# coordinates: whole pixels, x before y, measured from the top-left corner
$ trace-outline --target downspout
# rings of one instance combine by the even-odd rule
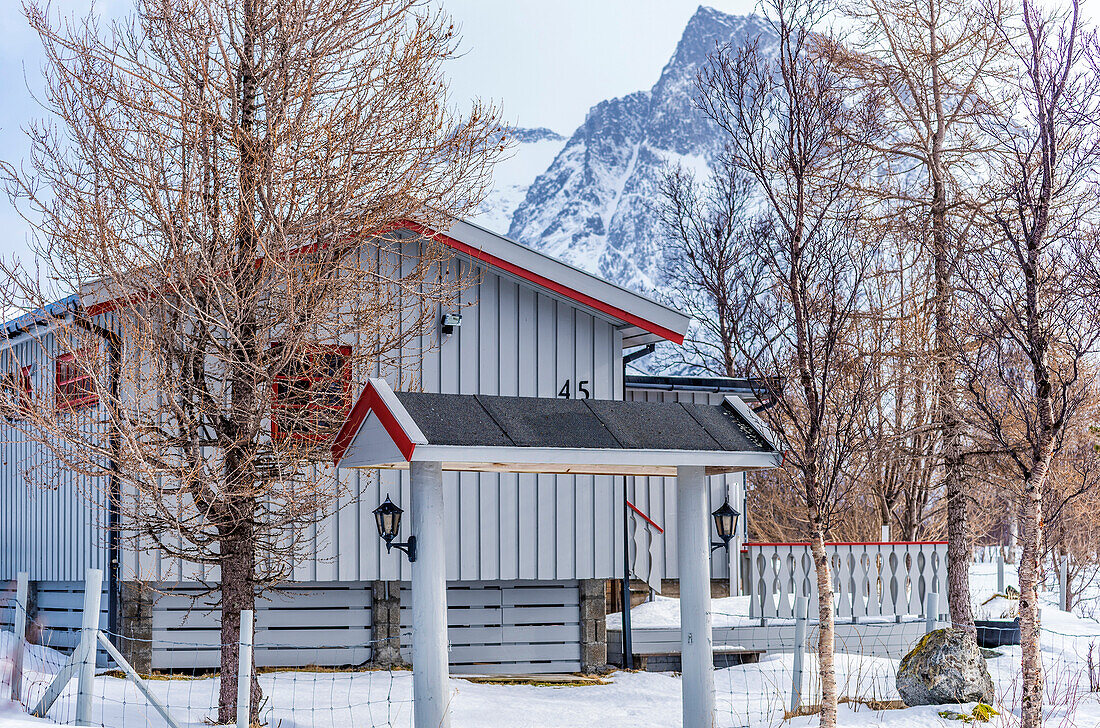
[[[623,669],[633,670],[632,642],[630,614],[631,610],[629,542],[629,494],[627,490],[627,476],[622,476],[623,490],[623,574],[621,586],[623,609],[621,642],[622,640]],[[622,358],[622,384],[621,399],[625,401],[626,377],[626,368],[628,364],[652,353],[655,349],[655,344],[651,343],[640,349],[631,352]]]
[[[120,461],[121,440],[116,416],[110,416],[109,448],[111,454],[109,465],[107,516],[108,560],[107,580],[108,602],[108,636],[118,646],[120,638],[120,583],[119,579],[120,565]],[[109,407],[113,408],[117,406],[120,390],[122,342],[121,337],[112,331],[81,316],[74,316],[74,323],[81,328],[102,338],[107,344],[109,363]]]

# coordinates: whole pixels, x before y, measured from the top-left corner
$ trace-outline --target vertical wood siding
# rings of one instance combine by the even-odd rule
[[[457,332],[441,342],[438,327],[403,351],[394,368],[381,372],[395,387],[447,393],[556,397],[566,382],[575,397],[583,380],[594,398],[617,399],[623,396],[621,333],[607,317],[549,295],[527,283],[461,259],[451,273],[476,279],[451,309],[464,317]],[[454,581],[525,580],[566,580],[619,577],[622,563],[623,477],[448,473],[444,477],[447,512],[447,578]],[[87,567],[106,568],[103,489],[54,468],[51,480],[57,487],[42,489],[20,477],[26,465],[47,462],[48,455],[3,424],[3,463],[0,479],[0,580],[26,569],[34,580],[82,580]],[[337,582],[410,579],[408,562],[397,550],[387,554],[376,534],[371,510],[388,495],[403,507],[409,503],[409,480],[406,472],[343,471],[348,492],[321,525],[309,531],[307,556],[292,573],[295,581]],[[659,478],[628,478],[625,483],[633,502],[665,528],[660,553],[666,578],[675,578],[675,480]],[[148,549],[130,549],[124,541],[123,578],[168,581],[194,579],[196,570]],[[44,352],[31,343],[19,343],[0,353],[0,368],[14,352],[22,361],[34,360],[34,393],[43,406],[53,406],[54,341],[46,335]],[[735,507],[743,511],[743,476],[711,479],[712,508],[720,504],[728,488]],[[630,390],[627,399],[719,402],[722,395]],[[728,563],[718,551],[711,572],[716,579],[728,575]],[[206,579],[217,579],[216,570],[197,571]]]
[[[54,457],[46,447],[33,441],[4,419],[0,420],[0,580],[13,579],[18,571],[28,571],[30,580],[83,581],[87,568],[106,568],[105,507],[105,484],[56,466]],[[15,364],[33,367],[31,376],[33,407],[50,411],[55,407],[54,364],[59,353],[65,353],[51,332],[32,339],[26,338],[0,343],[0,372],[10,372]],[[89,432],[106,440],[106,425],[92,424]],[[101,316],[97,323],[111,327],[112,322]]]
[[[555,397],[568,379],[574,393],[579,381],[586,381],[593,397],[611,400],[621,388],[621,334],[610,322],[548,296],[515,279],[479,268],[480,284],[463,292],[461,328],[442,343],[436,334],[421,341],[422,366],[403,365],[398,386],[415,379],[426,392]],[[613,538],[616,509],[614,477],[457,473],[444,473],[448,544],[447,579],[464,581],[604,578],[614,576],[621,552]],[[329,578],[386,579],[406,580],[412,577],[406,560],[397,550],[387,554],[375,532],[371,510],[387,496],[404,507],[410,501],[407,471],[358,471],[347,474],[349,488],[360,497],[325,522],[312,543],[312,556],[295,574],[295,578],[324,580]]]
[[[384,377],[396,388],[449,393],[555,397],[568,379],[573,395],[583,380],[592,397],[603,399],[622,397],[622,334],[610,319],[548,295],[528,283],[459,258],[446,274],[463,276],[476,283],[465,288],[450,310],[462,314],[461,328],[441,342],[438,323],[428,335],[416,338],[391,367],[371,374]],[[534,579],[561,580],[614,577],[621,568],[621,543],[622,479],[612,477],[458,473],[444,473],[448,579],[467,581]],[[410,499],[407,471],[344,470],[341,474],[348,491],[322,523],[308,532],[307,553],[292,572],[294,581],[325,582],[338,581],[409,580],[412,575],[406,558],[397,550],[387,553],[376,532],[372,511],[387,496],[406,509]],[[122,578],[164,581],[218,578],[214,569],[201,570],[161,556],[151,549],[125,553]],[[407,245],[402,256],[403,271],[410,267],[416,251]],[[443,311],[435,310],[431,315],[437,322]]]

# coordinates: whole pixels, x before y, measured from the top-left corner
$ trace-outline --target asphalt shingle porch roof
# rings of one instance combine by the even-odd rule
[[[444,470],[495,472],[676,476],[680,467],[700,466],[710,474],[774,467],[782,463],[775,437],[743,401],[732,395],[716,406],[708,404],[393,392],[384,380],[370,379],[332,444],[333,462],[342,467],[377,468],[404,468],[414,461],[439,462]]]
[[[768,452],[774,450],[731,404],[711,405],[688,403],[641,402],[587,399],[544,398],[397,392],[397,397],[431,445],[554,448]]]

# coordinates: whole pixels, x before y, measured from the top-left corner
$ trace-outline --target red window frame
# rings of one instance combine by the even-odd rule
[[[54,371],[55,397],[55,408],[60,411],[72,411],[98,404],[99,394],[96,390],[96,384],[92,371],[80,369],[78,365],[68,364],[77,361],[78,354],[81,358],[90,357],[91,349],[84,349],[77,352],[61,355],[56,358]],[[78,389],[74,385],[87,382],[88,386]],[[67,364],[70,370],[78,370],[77,372],[69,371],[62,373]]]
[[[33,401],[33,388],[31,376],[33,365],[18,366],[14,371],[4,375],[5,385],[13,388],[12,396],[14,400],[14,406],[11,410],[4,413],[5,417],[10,421],[18,419],[24,419],[30,411]]]
[[[314,344],[302,351],[301,365],[295,373],[275,373],[272,385],[271,435],[274,440],[282,441],[288,438],[315,444],[327,442],[338,429],[350,410],[352,402],[352,348],[347,345],[332,345]],[[297,423],[306,427],[287,427],[279,414],[298,409],[309,407],[313,416]],[[330,374],[333,363],[326,360],[333,356],[343,357],[337,379]],[[295,385],[294,394],[300,401],[285,401],[287,382]],[[339,385],[317,389],[316,384]],[[339,406],[332,406],[331,400],[338,397]],[[280,344],[273,344],[271,348],[277,348]],[[323,416],[330,412],[328,419]]]

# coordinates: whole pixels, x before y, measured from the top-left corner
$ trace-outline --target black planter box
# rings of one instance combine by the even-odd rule
[[[991,648],[1008,645],[1018,645],[1020,641],[1020,629],[1019,618],[1009,620],[974,620],[977,632],[977,641],[980,647]]]

